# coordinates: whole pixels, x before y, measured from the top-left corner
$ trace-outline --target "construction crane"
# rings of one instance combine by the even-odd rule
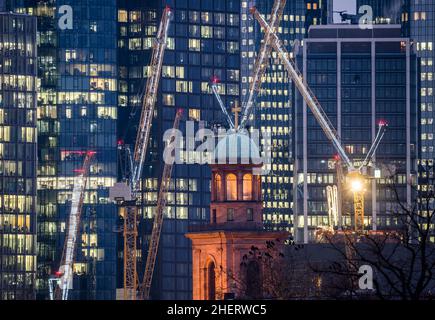
[[[230,128],[241,132],[245,127],[248,120],[252,112],[256,99],[261,88],[262,80],[268,65],[271,52],[273,48],[269,45],[271,32],[267,31],[266,32],[264,40],[257,55],[252,73],[252,80],[250,83],[247,99],[242,103],[242,108],[243,112],[241,117],[240,124],[236,126],[228,112],[220,96],[218,86],[220,79],[214,75],[211,79],[209,86],[211,87],[212,91],[216,98],[221,109],[225,116]],[[270,24],[273,31],[277,30],[286,4],[286,0],[275,0],[272,10],[270,21]]]
[[[272,46],[270,44],[272,36],[278,29],[285,5],[286,5],[286,0],[275,0],[272,10],[270,20],[270,28],[265,31],[264,40],[257,55],[253,70],[252,79],[247,98],[242,105],[243,112],[240,123],[237,129],[240,130],[244,129],[247,122],[253,109],[254,103],[257,97],[261,87],[263,77],[267,68],[272,50]]]
[[[341,144],[340,139],[334,127],[319,103],[316,97],[309,87],[305,84],[302,76],[296,67],[293,61],[277,35],[258,11],[256,7],[252,7],[251,12],[265,31],[270,33],[270,41],[271,45],[275,50],[293,82],[298,89],[306,103],[312,112],[314,116],[328,138],[332,143],[342,160],[343,160],[350,171],[354,171],[356,170]]]
[[[219,90],[218,85],[220,83],[220,79],[216,76],[213,76],[210,81],[209,85],[212,90],[212,91],[215,96],[222,111],[226,117],[226,119],[230,127],[230,129],[234,129],[236,127],[235,126],[232,119],[227,110],[219,94]]]
[[[165,162],[161,183],[157,201],[157,205],[152,230],[144,275],[142,284],[139,290],[139,298],[143,300],[148,300],[151,286],[154,269],[158,250],[164,215],[164,209],[166,205],[167,194],[169,187],[172,173],[173,161]],[[175,132],[179,127],[180,120],[183,113],[182,109],[178,109],[173,125],[173,129],[174,134],[171,135],[171,139],[166,144],[171,144],[175,141]]]
[[[164,10],[158,31],[153,45],[153,49],[151,61],[149,68],[150,71],[148,77],[145,94],[143,100],[141,116],[137,134],[135,147],[133,155],[133,169],[131,179],[132,192],[137,192],[138,190],[149,139],[152,122],[160,77],[162,68],[164,54],[167,46],[168,31],[172,15],[172,11],[168,5]]]
[[[70,212],[67,224],[63,251],[59,270],[55,274],[53,277],[49,278],[49,292],[51,300],[68,300],[68,295],[73,286],[73,266],[75,259],[77,243],[77,239],[79,235],[82,208],[84,199],[84,195],[87,183],[91,161],[96,153],[93,151],[88,151],[84,152],[80,151],[71,151],[67,154],[74,155],[85,156],[82,168],[75,170],[77,174],[74,178],[74,183],[71,202]]]
[[[346,178],[347,178],[354,198],[354,225],[355,231],[362,233],[364,230],[364,195],[365,187],[364,189],[365,180],[376,176],[375,173],[375,167],[373,164],[373,160],[376,152],[388,126],[387,122],[381,120],[378,124],[378,130],[374,140],[365,158],[357,171],[349,172]],[[338,175],[343,173],[340,162],[338,162],[338,166],[337,180],[343,181],[344,177],[339,177]]]
[[[316,97],[304,80],[301,74],[298,70],[294,62],[280,40],[276,33],[254,6],[251,8],[251,12],[269,37],[269,43],[275,50],[293,82],[302,96],[304,100],[327,137],[331,142],[338,153],[338,156],[348,171],[347,177],[351,179],[352,188],[354,193],[355,230],[361,233],[364,229],[364,207],[363,180],[367,177],[369,165],[380,142],[385,133],[387,123],[382,120],[379,124],[379,129],[375,139],[363,163],[359,168],[355,168],[342,145],[339,137],[334,127],[324,111]]]
[[[328,210],[329,226],[330,230],[333,230],[334,226],[338,224],[338,189],[336,185],[332,186],[327,186],[327,196]]]
[[[333,195],[329,192],[332,190],[327,190],[328,200],[328,207],[329,212],[334,212],[338,217],[332,221],[330,219],[330,227],[338,226],[338,230],[342,228],[342,218],[343,196],[343,186],[347,177],[353,195],[354,207],[354,227],[355,231],[362,232],[364,231],[364,179],[371,177],[376,176],[375,167],[373,164],[375,153],[385,133],[388,125],[384,120],[378,122],[379,127],[377,133],[369,151],[357,171],[351,172],[345,178],[344,174],[343,165],[339,156],[337,154],[334,158],[336,173],[336,185],[332,187],[328,185],[328,188],[333,188],[336,193],[335,201],[331,202],[329,198]],[[334,205],[331,208],[329,205]]]
[[[150,136],[153,115],[155,106],[165,50],[167,46],[168,31],[173,11],[167,6],[164,10],[154,44],[147,82],[142,107],[141,115],[133,154],[126,148],[129,158],[130,170],[129,184],[117,183],[110,191],[110,198],[121,203],[120,210],[124,220],[124,300],[147,299],[152,278],[163,219],[162,215],[157,213],[163,212],[166,203],[165,199],[173,165],[165,164],[162,183],[160,190],[156,216],[153,227],[145,271],[144,283],[141,287],[138,294],[137,251],[137,206],[136,201],[139,195],[141,178]],[[177,111],[174,124],[175,128],[178,128],[181,112]]]

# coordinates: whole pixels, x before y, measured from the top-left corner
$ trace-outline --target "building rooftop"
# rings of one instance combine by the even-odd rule
[[[401,38],[401,25],[395,24],[373,24],[371,29],[362,29],[360,25],[348,24],[332,24],[330,25],[314,25],[309,28],[308,35],[309,38],[392,38]]]

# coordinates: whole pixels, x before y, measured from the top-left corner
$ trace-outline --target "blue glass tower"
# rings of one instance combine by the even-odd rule
[[[155,208],[163,166],[163,133],[172,126],[176,108],[183,108],[185,116],[180,126],[181,132],[186,133],[186,121],[190,121],[194,133],[200,128],[216,126],[225,126],[225,120],[209,87],[210,78],[215,75],[221,80],[220,88],[225,104],[229,107],[239,100],[240,60],[240,49],[239,45],[240,33],[240,1],[183,0],[146,2],[140,1],[121,1],[118,13],[119,31],[119,75],[120,101],[119,136],[127,144],[133,144],[139,119],[141,100],[147,75],[147,69],[150,59],[152,43],[157,30],[163,8],[168,4],[173,10],[174,15],[169,31],[168,45],[165,54],[155,114],[142,183],[141,223],[139,229],[139,244],[142,259],[138,263],[139,276],[141,280],[145,264],[153,213]],[[190,299],[192,294],[191,265],[191,249],[189,241],[183,236],[188,230],[188,225],[205,222],[209,217],[210,189],[210,170],[208,166],[195,163],[201,154],[193,150],[182,153],[184,164],[175,164],[172,176],[172,185],[169,191],[165,217],[151,293],[152,299]],[[122,272],[118,278],[118,287],[122,287]]]
[[[293,172],[294,168],[293,153],[293,133],[292,114],[293,106],[292,97],[294,93],[291,82],[285,68],[281,65],[277,55],[273,50],[262,84],[262,89],[257,100],[255,111],[250,123],[255,128],[271,132],[272,143],[272,161],[268,168],[270,172],[262,177],[263,198],[264,202],[263,219],[270,228],[285,228],[292,231],[293,223]],[[318,1],[299,0],[286,2],[278,31],[279,36],[289,52],[296,54],[301,48],[309,27],[326,23],[327,1]],[[254,45],[246,48],[246,52],[242,52],[249,58],[247,65],[242,65],[242,73],[248,77],[242,80],[242,94],[246,94],[251,80],[249,77],[252,71],[256,53],[259,51],[264,35],[255,19],[248,13],[248,22],[253,29],[247,33],[254,35],[249,37]],[[249,1],[248,7],[254,5],[269,20],[274,2],[273,0],[265,1]]]
[[[38,271],[37,296],[41,299],[48,299],[48,278],[58,270],[64,244],[66,223],[70,207],[75,171],[83,166],[83,158],[75,156],[71,152],[92,150],[97,154],[92,164],[81,217],[82,221],[78,238],[73,289],[70,295],[72,299],[114,299],[116,284],[116,235],[114,231],[117,219],[116,206],[108,202],[108,189],[117,180],[117,155],[116,132],[117,106],[117,5],[115,0],[87,0],[59,1],[49,0],[45,1],[11,1],[9,9],[18,12],[25,12],[38,17],[38,75],[41,84],[38,99],[38,206]]]
[[[376,155],[376,165],[382,169],[382,177],[368,183],[365,198],[365,226],[372,230],[382,230],[397,227],[398,221],[391,217],[391,212],[397,209],[394,204],[396,200],[388,187],[392,182],[398,188],[401,202],[411,204],[415,199],[410,180],[416,173],[416,161],[418,153],[418,127],[417,107],[418,99],[417,62],[413,46],[409,38],[402,37],[400,25],[378,25],[371,29],[362,30],[357,25],[332,25],[311,28],[305,43],[304,51],[299,60],[305,78],[338,132],[345,150],[355,164],[361,161],[371,145],[376,131],[377,121],[386,120],[390,125]],[[295,113],[296,159],[298,163],[297,182],[301,187],[295,194],[298,204],[295,214],[297,240],[306,243],[314,240],[316,228],[329,225],[326,197],[326,186],[336,184],[336,174],[333,159],[336,152],[311,114],[303,103],[302,99],[298,94]],[[345,189],[342,194],[344,203],[340,224],[345,228],[352,226],[353,206],[350,190]]]
[[[36,114],[37,85],[36,70],[36,18],[27,15],[8,13],[0,13],[0,75],[2,79],[0,93],[0,300],[22,300],[35,298],[36,272],[36,162],[37,157]]]

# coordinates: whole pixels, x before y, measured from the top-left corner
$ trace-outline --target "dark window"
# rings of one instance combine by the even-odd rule
[[[247,208],[247,221],[252,221],[254,220],[253,213],[253,209],[251,208]]]
[[[227,211],[227,221],[233,221],[234,219],[234,209],[232,208],[228,208]]]
[[[208,266],[208,290],[208,300],[215,300],[216,297],[215,292],[215,266],[214,262],[210,262]]]
[[[217,222],[216,219],[216,209],[213,209],[212,214],[212,223],[216,223]]]

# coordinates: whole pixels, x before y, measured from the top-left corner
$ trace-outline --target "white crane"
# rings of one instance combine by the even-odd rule
[[[293,61],[275,32],[255,7],[251,7],[251,12],[264,30],[269,36],[270,45],[274,48],[287,71],[289,76],[300,93],[327,137],[330,140],[338,154],[340,160],[343,161],[348,170],[348,177],[352,178],[354,182],[361,184],[363,176],[362,171],[367,171],[366,169],[371,163],[377,148],[378,147],[388,125],[385,121],[380,121],[378,132],[365,159],[360,167],[355,168],[342,145],[339,137],[334,127],[324,111],[316,97],[309,87],[304,82],[302,75],[297,69]],[[363,190],[360,188],[355,188],[354,193],[355,229],[362,232],[364,228],[364,203]]]
[[[95,154],[95,151],[80,152],[82,151],[72,151],[68,154],[74,154],[85,155],[84,163],[82,168],[75,170],[78,174],[78,175],[74,177],[74,183],[71,202],[70,213],[68,217],[64,246],[59,270],[56,272],[55,276],[49,279],[49,284],[50,300],[68,300],[69,291],[73,288],[73,266],[75,259],[77,244],[77,239],[79,235],[82,208],[84,199],[84,193],[86,188],[89,172],[91,162]]]
[[[264,40],[257,55],[252,73],[252,80],[250,83],[247,99],[242,103],[242,111],[243,111],[240,123],[236,128],[234,123],[225,106],[219,94],[218,85],[220,81],[216,76],[211,77],[210,86],[216,98],[221,109],[224,114],[231,129],[234,129],[240,131],[244,129],[253,109],[256,99],[261,88],[262,80],[268,65],[270,56],[272,49],[270,45],[271,36],[271,32],[266,31]],[[270,21],[271,26],[271,30],[277,31],[281,19],[286,2],[286,0],[275,0],[272,10]]]
[[[257,97],[261,87],[263,77],[267,68],[272,50],[272,46],[270,45],[272,34],[278,30],[279,24],[286,4],[286,0],[275,0],[270,19],[270,29],[265,31],[264,39],[256,58],[253,71],[251,84],[250,85],[248,95],[242,106],[243,111],[242,116],[238,130],[243,130],[251,114]]]
[[[133,164],[131,180],[131,185],[133,193],[137,192],[139,187],[139,183],[142,174],[150,133],[155,104],[156,102],[158,87],[161,75],[164,54],[167,46],[168,32],[169,27],[172,16],[172,10],[167,6],[164,10],[160,25],[154,42],[151,62],[149,66],[150,71],[146,86],[141,115],[133,156]]]

